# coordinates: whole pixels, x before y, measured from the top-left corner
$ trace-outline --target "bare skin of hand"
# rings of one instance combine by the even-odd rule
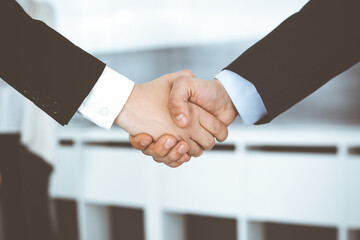
[[[216,79],[210,81],[197,79],[192,73],[180,75],[174,82],[170,96],[169,109],[172,114],[173,119],[179,127],[186,127],[189,123],[189,110],[188,108],[189,102],[195,103],[211,113],[223,122],[226,126],[230,125],[238,114],[231,100],[222,84]],[[152,142],[151,136],[144,134],[129,138],[133,146],[141,150],[146,154],[154,157],[154,159],[160,154],[170,162],[180,162],[183,160],[179,156],[173,153],[181,142],[180,142],[173,148],[165,148],[163,141]],[[148,139],[147,144],[139,145],[143,139]],[[170,138],[172,136],[165,136],[166,138]],[[220,141],[226,139],[217,139]]]
[[[142,151],[145,155],[152,156],[155,161],[160,163],[163,162],[168,166],[174,168],[181,166],[184,163],[190,161],[191,157],[187,152],[189,148],[185,141],[181,141],[177,142],[176,138],[170,135],[165,135],[160,137],[158,141],[154,142],[151,136],[147,134],[140,134],[135,136],[130,136],[130,141],[134,148]]]
[[[180,72],[166,75],[149,83],[136,85],[123,109],[115,121],[115,123],[125,130],[131,135],[137,135],[141,133],[147,133],[156,141],[161,140],[160,137],[165,134],[170,134],[178,141],[184,140],[188,145],[188,149],[187,153],[192,156],[200,156],[204,149],[211,149],[215,143],[214,136],[221,140],[226,139],[227,135],[227,129],[225,125],[214,116],[195,104],[190,104],[188,109],[190,114],[188,127],[180,128],[174,123],[168,109],[168,105],[170,93],[173,82],[177,77],[182,75]],[[166,158],[164,159],[161,154],[158,154],[155,160],[169,164],[172,163]]]
[[[196,104],[215,116],[227,126],[229,126],[235,119],[238,114],[236,109],[225,89],[219,80],[215,79],[211,80],[201,80],[194,77],[186,76],[179,76],[174,82],[170,96],[169,109],[175,123],[180,127],[186,127],[189,123],[189,115],[190,117],[189,107],[190,103]]]

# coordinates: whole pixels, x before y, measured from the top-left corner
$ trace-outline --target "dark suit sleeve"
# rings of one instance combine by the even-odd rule
[[[79,48],[55,31],[42,22],[33,19],[25,13],[23,9],[13,0],[0,0],[0,77],[34,103],[58,122],[63,125],[67,124],[76,112],[99,78],[104,69],[105,64]]]
[[[343,72],[360,61],[360,0],[311,0],[304,8],[289,18],[264,38],[249,49],[226,68],[238,74],[254,84],[260,95],[268,111],[268,116],[258,122],[259,124],[268,122],[300,101],[337,75]]]

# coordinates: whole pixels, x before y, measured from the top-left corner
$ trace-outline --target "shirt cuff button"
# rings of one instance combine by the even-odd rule
[[[104,107],[100,109],[100,115],[103,116],[108,116],[109,114],[109,112],[108,107]]]

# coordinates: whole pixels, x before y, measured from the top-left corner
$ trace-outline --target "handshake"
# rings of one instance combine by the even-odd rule
[[[116,119],[115,123],[129,133],[131,144],[137,149],[142,150],[144,154],[152,156],[156,162],[163,163],[171,167],[177,167],[190,160],[192,156],[197,157],[201,155],[203,151],[212,149],[215,144],[215,139],[220,142],[225,141],[228,134],[227,128],[234,120],[237,115],[237,112],[231,100],[222,84],[217,79],[211,80],[198,80],[191,71],[187,70],[182,71],[165,75],[153,81],[143,84],[139,84],[135,86],[127,102]]]

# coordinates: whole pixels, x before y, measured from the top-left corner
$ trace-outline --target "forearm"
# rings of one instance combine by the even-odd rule
[[[105,64],[79,48],[55,31],[42,22],[35,20],[28,16],[20,6],[14,0],[2,0],[0,3],[0,30],[1,34],[0,43],[0,77],[17,90],[61,124],[64,125],[68,123],[97,81],[105,68]]]
[[[258,123],[268,122],[312,93],[328,81],[357,63],[360,59],[360,33],[358,29],[360,18],[358,11],[360,7],[360,2],[356,0],[320,0],[309,2],[301,11],[293,15],[263,39],[248,50],[226,68],[238,74],[254,84],[266,107],[269,114]]]

